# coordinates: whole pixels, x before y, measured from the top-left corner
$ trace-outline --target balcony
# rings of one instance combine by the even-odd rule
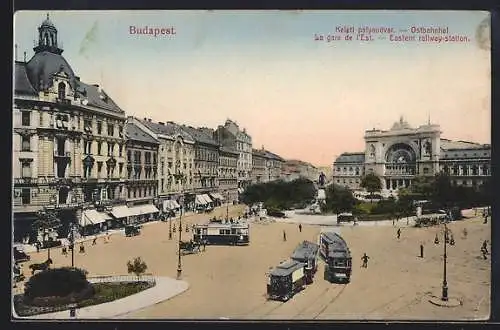
[[[54,158],[69,158],[71,157],[71,153],[70,152],[66,152],[54,151]]]
[[[57,98],[56,101],[56,103],[61,104],[67,105],[71,105],[71,100],[67,99],[65,99]]]

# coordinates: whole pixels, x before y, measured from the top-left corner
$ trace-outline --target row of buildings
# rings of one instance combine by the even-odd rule
[[[253,149],[251,136],[231,119],[214,129],[205,127],[197,128],[172,122],[155,122],[148,118],[129,117],[99,85],[83,83],[62,55],[63,50],[58,44],[57,29],[47,16],[38,29],[38,43],[34,49],[35,55],[28,61],[15,61],[13,121],[13,192],[14,236],[17,241],[24,239],[32,230],[32,224],[41,209],[53,208],[63,221],[61,231],[66,232],[73,222],[83,227],[106,228],[117,222],[126,223],[143,218],[148,219],[162,211],[178,209],[181,204],[187,209],[193,210],[204,206],[238,201],[238,197],[248,185],[280,179],[291,180],[302,175],[316,181],[318,174],[313,166],[304,162],[288,161],[264,149]]]
[[[383,130],[375,129],[366,131],[364,136],[365,150],[361,152],[347,152],[340,155],[333,163],[333,183],[348,187],[353,190],[359,190],[362,176],[369,173],[373,173],[380,177],[382,182],[382,193],[386,195],[395,194],[399,188],[408,187],[416,176],[433,176],[441,172],[449,174],[452,184],[472,187],[481,185],[491,176],[491,145],[464,141],[453,141],[442,137],[442,133],[439,125],[428,123],[415,128],[411,126],[401,117],[389,130]]]

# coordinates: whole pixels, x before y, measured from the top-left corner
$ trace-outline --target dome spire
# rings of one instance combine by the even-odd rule
[[[38,33],[39,37],[38,40],[38,44],[32,49],[37,53],[46,51],[60,55],[63,51],[58,45],[57,30],[54,25],[50,20],[50,16],[48,12],[46,15],[46,20],[44,20],[38,29]]]

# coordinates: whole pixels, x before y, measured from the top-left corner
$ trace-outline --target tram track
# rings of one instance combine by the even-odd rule
[[[333,303],[339,298],[344,291],[347,286],[347,284],[343,284],[342,287],[339,292],[328,301],[312,318],[312,319],[316,319]]]

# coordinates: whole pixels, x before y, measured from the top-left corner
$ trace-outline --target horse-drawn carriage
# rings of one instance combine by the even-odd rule
[[[128,237],[139,235],[140,235],[140,226],[134,225],[127,225],[125,228],[125,235]]]
[[[181,255],[191,254],[195,254],[196,253],[201,252],[201,246],[203,245],[201,241],[195,241],[191,240],[189,241],[180,241],[179,243],[179,247]]]
[[[14,247],[13,250],[13,255],[15,262],[22,262],[29,261],[31,257],[18,247]]]

